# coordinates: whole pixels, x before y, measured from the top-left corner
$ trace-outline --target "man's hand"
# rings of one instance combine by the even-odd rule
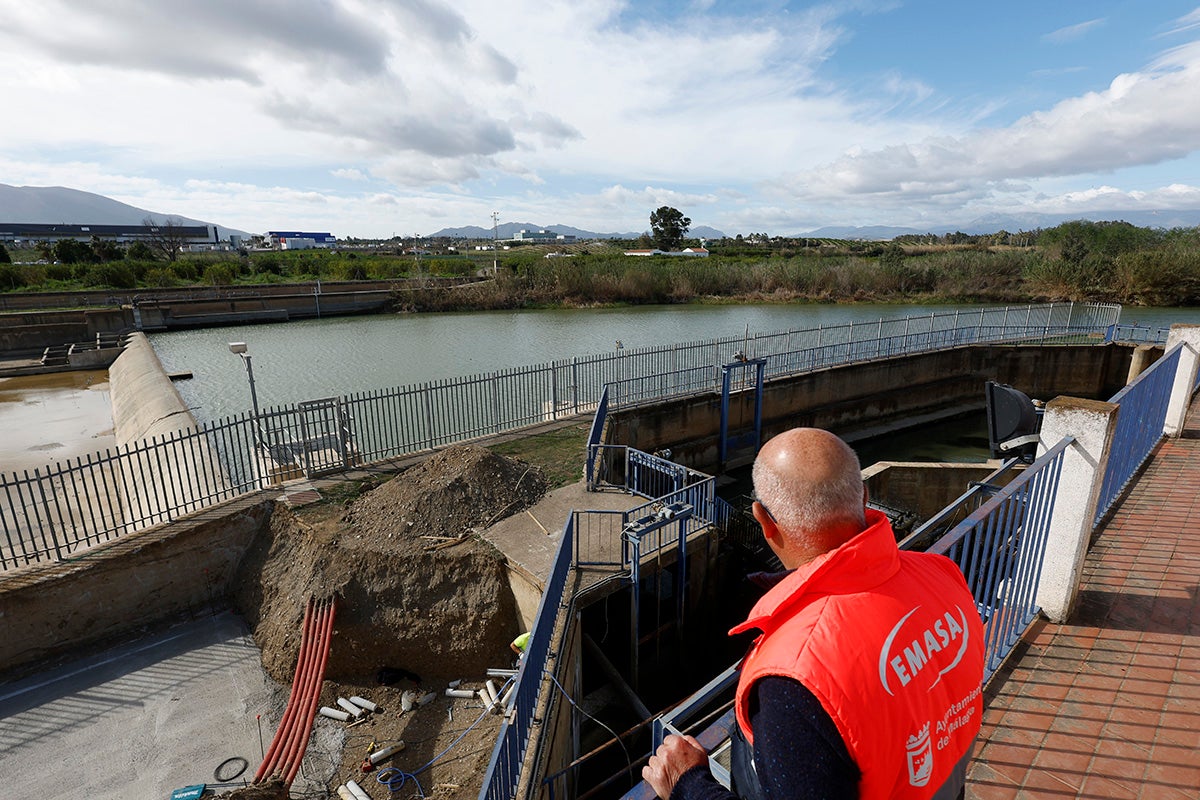
[[[668,735],[642,771],[642,776],[652,787],[662,800],[668,800],[677,782],[682,774],[697,765],[707,765],[708,759],[706,751],[693,736]]]

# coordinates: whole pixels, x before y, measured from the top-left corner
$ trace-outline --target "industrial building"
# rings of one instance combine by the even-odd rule
[[[560,234],[543,229],[536,232],[522,229],[513,236],[514,241],[540,242],[569,243],[576,242],[576,235]]]
[[[322,248],[334,248],[336,244],[336,237],[328,232],[273,231],[268,231],[267,238],[269,246],[276,249],[292,250]]]
[[[152,225],[45,224],[39,223],[18,223],[0,222],[0,241],[17,244],[27,243],[54,242],[69,239],[87,242],[95,238],[111,240],[120,243],[157,240],[168,236],[181,242],[181,246],[216,244],[219,240],[217,227],[210,225],[178,225],[174,224]]]

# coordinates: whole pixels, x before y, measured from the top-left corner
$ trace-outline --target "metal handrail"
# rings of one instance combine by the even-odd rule
[[[1162,439],[1167,410],[1176,373],[1179,366],[1183,345],[1179,342],[1108,401],[1118,406],[1117,419],[1092,527],[1099,524],[1113,507],[1131,481]]]

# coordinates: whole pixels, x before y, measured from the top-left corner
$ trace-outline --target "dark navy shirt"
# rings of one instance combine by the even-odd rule
[[[754,761],[763,800],[835,800],[858,797],[858,785],[861,774],[851,757],[833,721],[810,691],[798,681],[782,677],[767,677],[760,680],[751,688],[749,714],[754,734]],[[683,773],[673,790],[670,800],[727,800],[740,796],[720,786],[705,764]],[[740,795],[747,800],[755,798],[755,787],[741,787],[734,783]]]

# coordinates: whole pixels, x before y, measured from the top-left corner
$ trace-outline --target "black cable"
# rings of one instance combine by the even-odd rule
[[[590,714],[575,702],[553,674],[547,672],[546,674],[558,688],[568,702],[585,716],[608,731],[621,747],[626,759],[632,786],[632,779],[633,763],[628,750],[621,738],[607,725],[600,720]]]
[[[233,781],[244,773],[247,769],[249,765],[247,759],[239,756],[234,756],[222,761],[214,771],[213,776],[214,780],[218,783],[227,783]],[[235,773],[228,775],[223,775],[222,772],[225,767],[231,764],[238,765]]]

